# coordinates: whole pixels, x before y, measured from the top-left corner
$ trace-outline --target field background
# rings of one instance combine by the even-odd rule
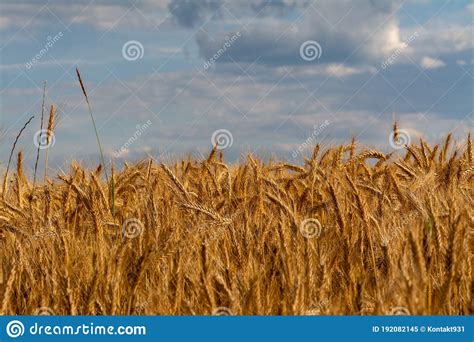
[[[0,314],[107,315],[269,315],[474,315],[474,175],[473,132],[474,124],[474,4],[469,0],[246,0],[0,0]]]
[[[24,174],[20,152],[16,172],[11,172],[0,200],[0,294],[2,314],[90,314],[95,315],[162,314],[173,315],[196,314],[274,314],[293,315],[316,314],[435,314],[464,315],[473,314],[473,152],[470,136],[462,149],[454,148],[449,135],[444,144],[430,147],[424,141],[406,148],[406,155],[399,158],[369,150],[357,151],[355,143],[322,151],[316,145],[311,158],[304,160],[304,167],[272,160],[264,163],[250,155],[240,164],[226,164],[220,151],[215,148],[205,160],[185,159],[168,166],[147,160],[112,173],[107,185],[102,168],[86,170],[73,163],[69,171],[33,185]]]

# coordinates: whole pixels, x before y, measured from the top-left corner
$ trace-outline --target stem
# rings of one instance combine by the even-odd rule
[[[35,116],[31,116],[27,122],[24,125],[16,137],[10,153],[9,159],[4,179],[2,196],[3,200],[5,198],[7,189],[6,184],[7,186],[7,180],[10,166],[13,153],[15,149],[17,143],[22,133],[26,128],[27,126],[31,121],[34,117]]]
[[[42,110],[41,115],[41,119],[40,132],[42,132],[43,128],[44,113],[44,109],[46,89],[46,85],[47,81],[44,81],[43,91]],[[34,173],[33,186],[33,190],[34,192],[36,181],[37,169],[39,160],[40,150],[40,144],[38,143],[36,160],[35,164]]]

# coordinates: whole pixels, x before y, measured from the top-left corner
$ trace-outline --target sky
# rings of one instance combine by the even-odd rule
[[[137,1],[107,0],[49,0],[2,0],[0,10],[0,165],[5,165],[15,136],[30,116],[36,117],[25,131],[17,147],[24,152],[26,163],[32,168],[37,147],[48,148],[51,160],[57,165],[66,165],[73,160],[95,163],[98,159],[98,148],[90,116],[74,68],[79,68],[87,90],[106,158],[110,161],[135,160],[149,156],[159,159],[206,155],[216,142],[229,160],[236,160],[249,152],[265,157],[274,156],[296,162],[310,153],[312,144],[346,144],[355,136],[361,148],[377,148],[388,152],[399,150],[407,142],[417,142],[420,137],[437,144],[449,132],[454,132],[458,145],[462,145],[474,124],[473,101],[473,25],[474,5],[470,1],[332,0],[303,1],[281,0],[224,1],[147,0]],[[40,128],[43,81],[46,85],[46,109],[52,104],[58,106],[58,118],[52,141],[46,146]],[[402,138],[395,140],[390,134],[394,119],[398,122]]]

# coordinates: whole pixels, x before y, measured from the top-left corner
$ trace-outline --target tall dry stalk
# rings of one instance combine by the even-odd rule
[[[47,81],[44,81],[43,88],[43,92],[41,116],[40,128],[40,132],[42,132],[43,128],[44,115],[45,103],[46,91],[46,87]],[[36,158],[34,169],[33,186],[33,193],[35,188],[36,183],[37,169],[39,160],[40,152],[40,145],[38,142]]]
[[[93,126],[96,137],[97,142],[99,149],[101,158],[101,162],[104,168],[104,172],[106,177],[108,189],[109,189],[109,194],[111,203],[111,207],[112,215],[115,216],[115,186],[113,178],[110,184],[109,179],[103,151],[99,136],[94,117],[89,99],[83,82],[81,76],[80,72],[78,68],[76,68],[76,71],[80,85],[88,107],[88,109]]]
[[[2,194],[3,199],[5,199],[6,194],[7,190],[7,183],[8,175],[12,157],[17,143],[21,135],[31,121],[34,117],[35,116],[31,116],[24,125],[19,132],[14,141],[13,145],[11,149],[7,167],[4,178]]]
[[[99,136],[94,117],[92,110],[86,90],[83,82],[81,76],[80,72],[78,68],[76,68],[76,71],[81,88],[87,104],[90,116],[93,126],[96,137],[97,142],[99,149],[101,158],[101,162],[104,168],[105,176],[106,174],[107,183],[109,182],[107,170],[107,165],[106,165],[102,147]]]
[[[56,107],[53,105],[51,105],[50,110],[48,123],[47,127],[46,146],[45,164],[44,179],[45,183],[47,181],[49,153],[50,145],[53,138],[54,140],[53,134],[54,136],[54,132],[56,120]]]

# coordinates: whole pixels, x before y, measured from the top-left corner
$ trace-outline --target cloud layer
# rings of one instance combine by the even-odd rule
[[[248,149],[290,157],[293,150],[313,134],[314,126],[330,122],[316,138],[327,142],[344,142],[353,135],[359,137],[361,143],[389,148],[388,135],[394,117],[413,135],[437,139],[448,130],[453,130],[461,137],[472,130],[473,54],[472,4],[460,2],[455,3],[390,1],[273,1],[257,0],[248,2],[167,0],[157,1],[77,1],[72,5],[65,0],[2,2],[0,15],[2,100],[0,120],[6,139],[10,141],[27,116],[39,112],[42,80],[48,79],[48,103],[56,102],[61,108],[54,156],[61,160],[68,156],[94,156],[96,149],[84,102],[75,79],[74,66],[81,66],[108,154],[132,157],[145,154],[206,152],[210,147],[212,133],[220,128],[232,131],[234,144],[227,152],[234,157]],[[122,47],[129,41],[138,41],[143,49],[136,60],[124,59]],[[27,63],[44,48],[59,31],[65,36],[43,54],[41,60],[30,68],[26,68]],[[128,143],[142,124],[152,122],[137,138]],[[34,145],[27,141],[22,148],[27,152],[34,153]],[[313,55],[305,55],[305,46],[311,46]]]

